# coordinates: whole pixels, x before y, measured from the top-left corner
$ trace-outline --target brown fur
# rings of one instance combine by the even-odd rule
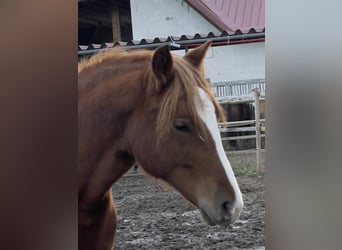
[[[101,53],[79,63],[78,100],[78,161],[79,193],[78,197],[79,213],[79,250],[98,249],[108,250],[113,247],[116,221],[115,207],[111,197],[111,186],[136,162],[152,176],[163,179],[180,192],[195,205],[198,206],[198,195],[204,195],[221,209],[222,202],[234,199],[234,193],[218,157],[214,143],[207,130],[197,113],[196,102],[201,102],[196,87],[202,88],[210,97],[220,118],[224,119],[223,112],[213,96],[210,86],[204,77],[202,62],[208,43],[188,53],[185,57],[170,56],[168,49],[161,48],[156,51],[114,51]],[[192,121],[196,133],[181,134],[173,129],[173,123],[176,118],[184,118]],[[204,137],[205,143],[198,137]]]
[[[166,92],[162,102],[160,111],[158,116],[157,127],[157,132],[159,139],[165,138],[168,134],[172,125],[177,106],[178,99],[180,95],[184,94],[187,101],[189,110],[194,123],[198,130],[198,132],[202,137],[207,138],[206,130],[204,129],[196,110],[195,100],[201,102],[196,88],[199,87],[203,89],[210,97],[215,106],[218,119],[223,122],[226,120],[224,112],[218,103],[207,80],[204,77],[204,71],[202,65],[200,65],[196,68],[189,62],[177,56],[173,56],[174,76],[174,84],[172,84]],[[127,70],[129,66],[131,69],[145,67],[146,71],[143,84],[144,84],[147,91],[146,95],[152,95],[159,90],[159,81],[154,75],[150,64],[153,53],[150,51],[139,50],[133,51],[127,51],[116,49],[115,50],[100,53],[87,60],[81,62],[78,67],[79,73],[96,65],[106,62],[116,66],[110,69],[119,72],[126,69]]]

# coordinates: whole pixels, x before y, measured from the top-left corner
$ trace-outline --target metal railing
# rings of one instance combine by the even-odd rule
[[[216,97],[219,102],[225,101],[249,99],[253,99],[253,89],[258,89],[260,92],[260,96],[261,98],[265,97],[265,79],[253,79],[251,80],[245,80],[225,82],[211,83],[212,89]]]

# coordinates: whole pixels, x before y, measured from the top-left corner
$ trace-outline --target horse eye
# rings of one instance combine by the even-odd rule
[[[174,123],[174,127],[177,131],[185,133],[187,133],[191,132],[191,130],[187,123],[183,120],[175,120]]]

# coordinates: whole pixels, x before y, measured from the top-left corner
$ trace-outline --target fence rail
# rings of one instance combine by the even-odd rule
[[[265,150],[261,148],[261,138],[265,138],[265,133],[261,133],[266,131],[265,124],[265,119],[260,119],[260,100],[264,99],[266,98],[262,98],[258,88],[256,88],[251,90],[253,94],[249,94],[247,98],[243,100],[240,95],[240,101],[235,98],[225,96],[221,96],[221,103],[239,103],[254,102],[255,112],[255,120],[235,121],[233,122],[219,123],[219,128],[221,133],[232,132],[252,132],[256,133],[252,135],[234,136],[226,137],[222,137],[222,141],[242,140],[251,139],[255,138],[256,142],[256,150],[248,150],[229,152],[225,153],[232,154],[248,153],[255,152],[256,154],[256,159],[257,171],[260,171],[260,158],[261,152],[265,152]],[[255,125],[250,127],[243,127],[247,125]],[[213,88],[218,87],[213,85]],[[262,90],[265,90],[264,86]],[[246,97],[247,95],[243,96]]]
[[[251,100],[254,98],[253,93],[253,89],[258,89],[261,97],[265,97],[265,79],[254,79],[250,80],[246,80],[226,82],[211,83],[214,94],[219,102],[225,101],[240,100]]]
[[[224,122],[218,123],[218,124],[220,128],[236,126],[251,125],[255,124],[256,122],[256,120],[243,120],[245,121],[240,121]],[[265,119],[260,119],[260,123],[265,123]]]

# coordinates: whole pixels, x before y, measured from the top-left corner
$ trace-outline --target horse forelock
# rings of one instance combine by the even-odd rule
[[[200,98],[198,88],[203,89],[208,95],[215,107],[215,110],[219,120],[225,121],[225,116],[223,110],[216,100],[212,92],[212,90],[208,82],[205,78],[203,68],[196,68],[187,61],[182,58],[177,56],[173,56],[174,68],[174,75],[173,80],[167,90],[161,104],[161,108],[158,116],[157,125],[157,134],[159,141],[166,137],[172,127],[178,104],[179,99],[184,95],[190,115],[198,134],[206,140],[208,136],[204,123],[202,122],[197,110],[196,105],[198,104],[203,107],[204,104],[202,99]]]

